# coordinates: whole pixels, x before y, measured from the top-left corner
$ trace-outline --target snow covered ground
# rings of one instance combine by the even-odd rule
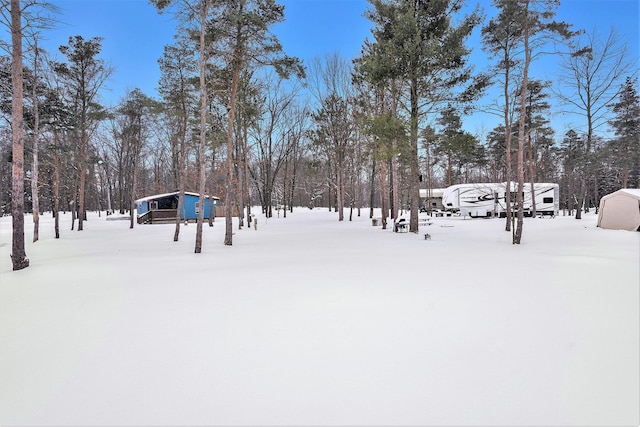
[[[417,234],[397,233],[372,226],[366,211],[352,222],[338,222],[336,213],[301,208],[285,218],[259,219],[257,229],[236,230],[232,247],[223,246],[224,220],[217,219],[213,228],[204,227],[203,254],[194,254],[195,223],[182,228],[180,242],[172,242],[174,225],[145,225],[129,230],[127,221],[110,221],[91,213],[83,231],[70,231],[70,217],[63,218],[60,240],[53,239],[53,223],[49,213],[42,218],[41,241],[31,244],[31,217],[26,217],[29,269],[11,272],[11,217],[0,218],[0,425],[246,424],[523,425],[638,425],[639,421],[640,233],[598,229],[593,213],[580,221],[567,217],[526,220],[522,245],[514,247],[501,219],[437,218]]]

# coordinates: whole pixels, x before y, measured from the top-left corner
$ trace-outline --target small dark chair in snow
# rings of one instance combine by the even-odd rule
[[[407,228],[406,228],[408,224],[404,218],[400,218],[395,224],[394,222],[394,232],[408,231],[407,230]]]

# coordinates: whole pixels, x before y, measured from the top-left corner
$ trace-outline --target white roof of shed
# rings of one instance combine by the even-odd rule
[[[437,198],[441,198],[445,189],[443,188],[434,188],[432,189],[431,190],[431,197]],[[427,198],[429,189],[420,189],[419,192],[419,196],[423,198]]]
[[[178,195],[180,193],[177,191],[173,192],[154,195],[148,196],[138,199],[135,201],[136,203],[154,200],[167,197],[172,196]],[[185,191],[185,195],[189,195],[199,197],[199,193]],[[204,197],[207,198],[211,197],[215,200],[220,200],[218,197],[214,196],[205,195]]]
[[[636,198],[640,199],[640,189],[622,189],[618,191],[620,191],[631,195],[635,197]]]

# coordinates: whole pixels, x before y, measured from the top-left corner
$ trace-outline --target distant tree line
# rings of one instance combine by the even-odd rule
[[[553,21],[558,0],[492,0],[496,15],[486,18],[478,8],[467,12],[462,1],[372,0],[365,16],[372,22],[372,38],[363,44],[360,57],[350,61],[332,52],[307,64],[286,55],[271,28],[286,18],[284,8],[273,0],[152,0],[159,12],[174,15],[179,32],[158,61],[161,73],[157,98],[133,88],[113,107],[105,106],[101,93],[113,70],[101,55],[102,39],[73,36],[54,54],[37,47],[58,15],[54,6],[39,0],[0,0],[1,14],[7,37],[1,39],[0,74],[0,214],[21,218],[24,212],[34,213],[34,241],[38,239],[38,215],[49,211],[56,219],[56,238],[60,234],[59,212],[73,212],[71,229],[82,230],[87,211],[128,212],[134,227],[134,200],[145,195],[176,191],[195,191],[220,197],[226,219],[225,244],[232,245],[232,215],[237,215],[240,229],[252,220],[251,207],[258,205],[267,217],[301,206],[335,209],[339,220],[361,214],[362,208],[382,207],[384,226],[407,209],[410,213],[410,231],[418,232],[419,188],[437,188],[465,182],[558,182],[561,189],[561,208],[580,219],[583,211],[596,207],[602,196],[621,187],[640,187],[640,102],[637,77],[624,43],[613,30],[604,39],[599,32],[573,31],[568,23]],[[463,129],[466,116],[479,110],[501,116],[502,125],[476,136]],[[469,62],[468,39],[474,29],[482,30],[482,48],[491,61],[490,69],[475,71]],[[578,129],[560,130],[550,127],[551,103],[562,104],[585,124]],[[534,75],[531,64],[551,50],[561,60],[553,84]],[[519,244],[522,234],[523,200],[516,199],[505,224]],[[29,263],[19,241],[25,225],[14,221],[14,269]],[[203,217],[199,218],[195,252],[201,251]],[[177,219],[174,240],[179,240],[180,223]],[[488,92],[498,94],[486,102]]]

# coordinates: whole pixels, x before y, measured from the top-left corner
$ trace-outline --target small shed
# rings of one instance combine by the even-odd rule
[[[611,229],[635,231],[640,231],[640,189],[622,189],[604,196],[600,201],[597,226],[606,229]]]
[[[420,206],[420,210],[424,212],[434,210],[444,210],[443,201],[442,203],[444,190],[443,188],[435,188],[433,189],[420,189],[419,192]]]
[[[179,192],[174,192],[149,196],[136,200],[137,220],[138,224],[149,223],[164,223],[175,222],[177,215]],[[199,213],[199,194],[192,192],[185,192],[183,208],[180,214],[181,221],[196,221]],[[210,213],[215,218],[215,207],[219,197],[204,195],[204,218],[209,218]]]

